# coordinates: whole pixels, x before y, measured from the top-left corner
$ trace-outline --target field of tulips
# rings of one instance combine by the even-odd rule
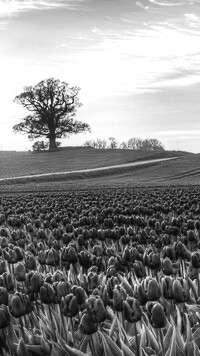
[[[164,356],[200,356],[200,187],[146,188],[134,188],[128,187],[108,188],[77,189],[56,192],[2,193],[0,197],[0,355],[20,356],[151,356],[155,355]]]

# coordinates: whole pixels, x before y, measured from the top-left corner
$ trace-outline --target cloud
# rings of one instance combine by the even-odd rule
[[[6,17],[13,16],[17,13],[24,11],[39,10],[51,9],[62,8],[62,7],[67,8],[71,10],[77,10],[82,0],[65,0],[67,1],[61,0],[9,0],[0,0],[0,17]]]

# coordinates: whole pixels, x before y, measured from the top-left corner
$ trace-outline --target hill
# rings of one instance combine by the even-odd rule
[[[23,152],[0,152],[0,178],[19,177],[17,176],[32,175],[50,173],[79,170],[118,165],[137,161],[141,160],[165,158],[170,157],[180,157],[188,156],[188,152],[176,151],[165,151],[151,152],[128,150],[113,150],[109,149],[103,150],[99,150],[91,148],[79,147],[69,147],[65,148],[62,148],[54,152],[31,153]]]

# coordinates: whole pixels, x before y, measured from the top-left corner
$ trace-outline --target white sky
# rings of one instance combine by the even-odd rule
[[[167,149],[178,149],[200,153],[200,2],[196,0],[100,0],[45,0],[0,0],[0,106],[1,110],[0,125],[0,148],[7,150],[23,150],[30,148],[32,144],[25,135],[13,135],[12,126],[19,122],[27,113],[12,101],[22,91],[24,86],[36,84],[43,79],[53,77],[81,87],[80,100],[84,105],[77,111],[77,119],[90,124],[92,132],[79,135],[63,140],[63,145],[82,145],[86,139],[115,137],[119,142],[127,140],[132,137],[152,137],[161,140]]]

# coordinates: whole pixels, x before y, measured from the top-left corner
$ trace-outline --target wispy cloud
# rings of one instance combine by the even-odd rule
[[[82,0],[50,0],[44,0],[46,1],[40,0],[0,0],[0,17],[3,17],[12,16],[19,12],[26,11],[37,10],[54,9],[63,7],[72,10],[77,10],[79,7],[80,3],[82,3]]]

